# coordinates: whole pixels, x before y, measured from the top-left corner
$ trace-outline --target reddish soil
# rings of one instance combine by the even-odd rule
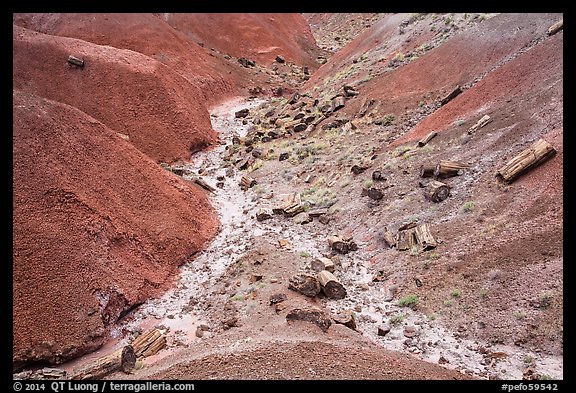
[[[535,378],[563,377],[563,31],[548,37],[547,31],[563,14],[400,14],[360,16],[345,26],[340,14],[306,15],[323,46],[348,43],[305,81],[303,64],[314,70],[318,50],[302,14],[166,14],[122,17],[105,15],[16,15],[14,31],[14,361],[62,361],[100,346],[122,311],[166,290],[178,264],[202,248],[216,231],[215,215],[203,192],[158,167],[154,161],[187,160],[190,152],[216,144],[210,118],[226,145],[199,154],[185,170],[220,186],[210,201],[219,209],[223,230],[205,251],[185,265],[171,292],[129,312],[116,327],[127,343],[139,330],[155,326],[167,333],[168,349],[144,361],[132,375],[114,374],[110,378],[151,379],[453,379],[471,375],[485,379],[522,378],[530,365]],[[314,274],[309,262],[320,255],[334,258],[336,276],[348,291],[344,299],[302,295],[287,288],[291,276],[304,272]],[[557,155],[508,185],[495,178],[496,170],[541,137],[553,145]],[[468,163],[470,168],[444,181],[450,186],[450,196],[439,204],[424,199],[420,167],[443,159]],[[396,234],[401,224],[428,223],[438,244],[431,250],[399,250],[383,242],[384,227]],[[302,226],[295,218],[276,214],[261,222],[255,214],[292,192],[300,192],[307,209],[326,207],[325,215]],[[343,312],[355,315],[356,331],[334,323],[326,333],[307,321],[286,322],[290,309],[317,306],[333,317]],[[359,92],[318,125],[299,132],[274,122],[316,115],[348,83]],[[252,102],[247,118],[233,118],[243,102],[214,105],[233,94],[267,95],[279,86],[305,93],[291,105],[285,97],[274,97],[259,108]],[[359,249],[342,256],[329,249],[326,238],[335,233],[352,235]],[[87,60],[83,70],[68,67],[67,54],[77,54]],[[466,131],[487,113],[493,121],[471,135]],[[458,84],[464,92],[441,107],[440,100]],[[238,182],[244,174],[256,179],[256,186],[241,191]],[[415,147],[415,141],[433,130],[439,134],[424,147]],[[240,67],[235,56],[256,60],[256,67]],[[278,308],[270,304],[270,295],[286,294]],[[363,188],[380,189],[381,199],[368,197]],[[361,117],[359,108],[371,98],[375,104]],[[350,170],[355,163],[369,168],[359,175]],[[86,28],[92,18],[102,18],[97,28]],[[372,171],[380,170],[386,180],[373,180]],[[384,337],[376,333],[383,324],[391,328]],[[256,160],[247,169],[238,168],[247,158]],[[399,300],[417,298],[409,308]],[[43,309],[55,316],[44,323]],[[264,87],[264,93],[248,92],[256,86]],[[289,63],[273,62],[278,53]],[[241,144],[231,142],[238,132]]]
[[[13,73],[14,87],[29,92],[76,107],[116,131],[129,136],[130,142],[155,161],[188,160],[191,153],[205,148],[216,141],[217,136],[211,127],[208,113],[198,88],[163,64],[149,57],[136,52],[98,45],[75,39],[46,35],[14,26],[13,55]],[[70,54],[84,59],[85,65],[82,70],[69,65],[66,60]]]
[[[192,14],[170,14],[166,16],[167,22],[177,30],[202,43],[207,47],[211,47],[238,58],[243,57],[268,65],[274,61],[277,55],[283,56],[286,61],[317,69],[316,55],[320,52],[316,45],[308,23],[301,15],[296,13],[276,14],[259,13],[255,14],[221,13],[207,14],[194,13]]]
[[[165,290],[178,265],[201,249],[217,230],[212,208],[202,191],[193,187],[160,167],[117,135],[115,131],[75,108],[14,89],[13,166],[13,227],[14,337],[13,346],[15,362],[41,361],[59,362],[97,348],[107,340],[107,329],[129,308]]]

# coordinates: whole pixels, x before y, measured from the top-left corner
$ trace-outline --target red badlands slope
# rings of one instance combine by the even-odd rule
[[[107,325],[115,321],[123,311],[165,288],[167,280],[186,256],[196,252],[214,235],[217,225],[212,208],[202,192],[161,168],[106,126],[78,109],[14,89],[13,162],[13,268],[14,298],[13,303],[14,361],[47,360],[53,362],[76,356],[96,348],[104,342]]]
[[[131,51],[93,44],[80,40],[40,34],[14,25],[13,30],[13,83],[16,88],[76,107],[116,131],[129,136],[130,142],[143,152],[156,161],[172,161],[178,159],[189,159],[191,152],[198,151],[213,143],[217,138],[216,133],[212,130],[208,114],[198,88],[163,64],[147,56]],[[85,68],[78,69],[66,63],[69,54],[85,59]]]
[[[250,14],[217,13],[213,14],[166,14],[166,19],[170,25],[208,47],[212,47],[236,57],[246,57],[266,66],[273,62],[277,55],[282,55],[288,61],[301,65],[317,68],[318,64],[315,60],[318,49],[308,24],[301,14],[268,14],[262,13]]]

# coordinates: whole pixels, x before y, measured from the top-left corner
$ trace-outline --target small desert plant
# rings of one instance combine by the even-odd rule
[[[482,298],[486,298],[488,295],[488,289],[484,288],[481,288],[480,291],[480,297]]]
[[[386,114],[382,119],[382,125],[386,126],[391,124],[395,119],[395,116],[392,114]]]
[[[462,205],[461,210],[462,212],[467,213],[472,212],[475,208],[475,204],[473,201],[470,201],[466,202]]]
[[[307,251],[302,251],[301,253],[300,251],[300,256],[306,258],[310,257],[312,255]]]
[[[435,313],[428,315],[428,319],[431,321],[434,321],[437,317]]]
[[[430,253],[427,257],[427,259],[432,260],[436,260],[440,258],[440,254],[436,252],[434,252]]]
[[[460,290],[456,288],[454,289],[450,292],[450,294],[453,298],[457,298],[461,297],[461,290]]]
[[[240,294],[235,294],[231,299],[234,301],[243,301],[245,299],[244,295]]]
[[[465,120],[461,119],[457,119],[455,123],[457,127],[458,126],[461,126],[465,124]]]
[[[514,315],[517,320],[521,320],[525,318],[526,317],[526,313],[522,311],[518,311],[514,313]]]
[[[444,306],[449,307],[451,307],[453,305],[453,301],[451,300],[446,300],[443,302]]]
[[[363,187],[366,189],[368,189],[372,187],[373,183],[373,181],[369,179],[368,179],[363,182]]]
[[[414,308],[417,304],[419,300],[418,296],[413,294],[404,297],[398,300],[397,305],[401,307],[407,307]]]
[[[539,306],[541,309],[545,309],[549,307],[550,307],[552,300],[553,296],[551,292],[545,292],[541,294],[539,298]]]
[[[523,362],[528,365],[529,365],[534,363],[535,359],[533,356],[529,355],[525,355],[523,359]]]
[[[390,316],[389,323],[393,325],[397,325],[401,323],[404,319],[404,316],[401,314],[397,314],[399,315],[395,315],[391,317]]]

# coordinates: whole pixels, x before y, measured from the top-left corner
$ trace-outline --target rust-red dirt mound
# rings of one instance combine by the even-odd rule
[[[92,44],[81,40],[42,34],[13,25],[13,83],[16,88],[76,107],[116,131],[128,136],[131,143],[155,161],[174,161],[180,159],[189,159],[191,153],[205,148],[216,141],[217,137],[212,128],[202,95],[197,87],[168,67],[152,58],[133,51]],[[84,59],[84,68],[78,68],[67,63],[69,54]]]
[[[105,125],[75,108],[14,89],[13,100],[13,358],[15,364],[32,361],[61,362],[95,349],[105,341],[109,324],[115,322],[124,311],[165,289],[177,266],[189,256],[199,251],[218,229],[213,210],[203,192],[161,168]],[[45,51],[47,65],[58,62]],[[65,53],[56,45],[52,45],[53,52]]]
[[[208,47],[212,47],[236,57],[245,57],[266,65],[272,63],[277,55],[281,55],[288,61],[301,65],[317,68],[318,64],[315,60],[319,50],[316,44],[309,25],[301,14],[293,13],[280,14],[262,13],[237,13],[194,13],[192,14],[169,14],[165,16],[170,25]]]

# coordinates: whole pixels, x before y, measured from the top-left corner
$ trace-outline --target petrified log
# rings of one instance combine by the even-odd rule
[[[242,190],[246,190],[249,188],[250,188],[257,184],[256,180],[250,177],[246,176],[242,176],[240,183],[240,186]]]
[[[497,171],[496,175],[507,183],[511,183],[523,174],[541,164],[556,154],[556,149],[543,139],[540,139],[532,145],[517,155]]]
[[[425,146],[429,141],[437,135],[437,132],[433,131],[426,136],[420,140],[418,142],[418,146],[421,147]]]
[[[417,225],[416,221],[411,221],[401,225],[398,229],[398,231],[402,231],[410,229],[415,228]]]
[[[292,290],[307,296],[313,297],[319,294],[321,289],[318,279],[312,275],[303,273],[290,277],[288,288]]]
[[[332,299],[343,299],[346,295],[346,290],[339,280],[331,273],[325,270],[318,272],[318,280],[326,296]]]
[[[415,229],[413,228],[407,230],[399,231],[397,237],[397,250],[399,251],[410,250],[413,246],[417,244],[417,240],[415,234]]]
[[[321,257],[316,259],[312,260],[311,264],[311,268],[315,271],[319,272],[325,270],[330,272],[334,272],[334,264],[332,260],[328,258],[325,257]]]
[[[368,99],[366,98],[362,104],[357,117],[362,117],[370,110],[371,110],[376,102],[374,99]]]
[[[147,350],[153,346],[158,347],[158,346],[163,347],[163,345],[159,345],[161,342],[166,343],[165,338],[159,329],[151,329],[137,337],[131,344],[137,357],[142,357]],[[156,352],[160,349],[160,347]]]
[[[444,200],[448,197],[450,193],[450,189],[448,185],[444,183],[435,180],[431,180],[424,189],[424,194],[425,198],[432,201],[436,203],[440,202]]]
[[[484,115],[478,122],[469,128],[468,133],[468,134],[472,134],[479,129],[483,127],[487,124],[493,120],[488,115]]]
[[[272,217],[273,211],[272,213],[272,209],[266,208],[260,208],[256,214],[256,217],[259,222],[266,220]]]
[[[273,207],[273,213],[278,214],[285,214],[292,217],[299,213],[304,211],[304,208],[301,202],[301,197],[299,193],[293,193],[287,195],[280,204]]]
[[[249,113],[249,109],[245,108],[235,112],[235,118],[243,118],[247,117]]]
[[[299,100],[301,96],[299,92],[295,92],[290,98],[288,101],[288,104],[294,104]]]
[[[437,243],[430,231],[430,226],[427,222],[416,227],[415,232],[416,239],[423,251],[429,250],[435,248],[437,245]]]
[[[442,106],[446,104],[457,96],[461,93],[462,93],[460,86],[456,86],[446,97],[441,100],[441,104]]]
[[[344,107],[345,105],[345,97],[341,96],[336,96],[332,101],[332,105],[331,109],[333,113],[334,112]]]
[[[436,166],[434,171],[434,175],[438,178],[446,178],[456,176],[460,174],[462,170],[469,168],[471,166],[466,164],[458,162],[445,160],[441,160]]]
[[[121,370],[126,373],[130,372],[134,369],[137,357],[132,346],[131,345],[127,345],[111,354],[94,360],[84,366],[73,372],[72,380],[99,379],[117,370]]]
[[[424,178],[431,177],[435,176],[434,175],[434,172],[436,168],[436,166],[434,165],[422,165],[420,169],[420,176]]]
[[[295,132],[301,132],[306,130],[308,126],[304,123],[301,123],[294,125],[292,129]]]
[[[198,185],[207,190],[210,192],[214,193],[216,190],[217,189],[213,187],[200,178],[196,178],[195,180],[194,178],[194,183],[198,184]]]
[[[548,35],[550,36],[555,34],[561,30],[563,29],[563,19],[553,25],[548,29]]]
[[[339,252],[337,253],[345,254],[351,251],[355,251],[358,247],[351,237],[341,237],[337,235],[332,235],[328,237],[328,241],[329,245],[333,250]]]
[[[290,310],[286,316],[287,321],[301,320],[313,323],[317,325],[322,331],[327,332],[329,327],[331,326],[332,322],[328,315],[322,310],[316,307],[307,307],[303,308],[297,308]]]
[[[346,311],[332,317],[333,321],[338,324],[341,324],[353,330],[356,330],[357,325],[356,324],[354,314],[350,309]]]
[[[384,227],[383,236],[384,241],[386,242],[390,249],[396,245],[396,240],[394,237],[393,233],[390,231],[389,231],[387,227]]]
[[[68,63],[72,64],[78,67],[83,68],[84,66],[84,60],[71,55],[69,55],[68,60],[67,58]]]

